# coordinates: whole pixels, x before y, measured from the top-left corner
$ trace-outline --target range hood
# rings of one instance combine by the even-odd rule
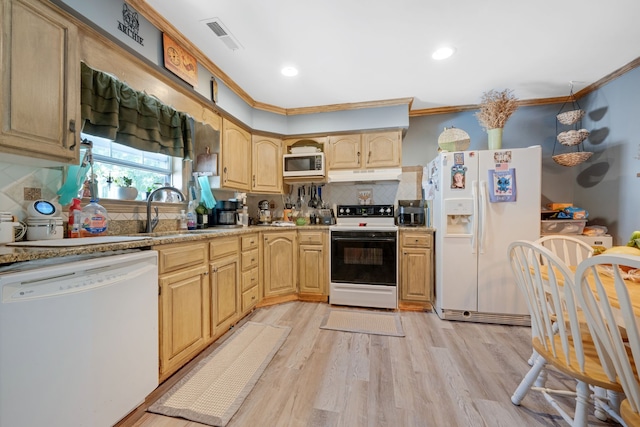
[[[385,168],[383,169],[372,169],[350,170],[330,170],[327,174],[327,180],[329,183],[348,182],[361,182],[384,181],[399,181],[402,173],[402,168]]]

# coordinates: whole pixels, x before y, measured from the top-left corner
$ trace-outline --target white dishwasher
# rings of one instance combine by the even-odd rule
[[[82,426],[101,427],[111,426],[137,407],[158,384],[158,312],[157,251],[135,251],[81,260],[67,261],[59,265],[35,266],[23,271],[1,273],[0,281],[0,427],[78,427]]]

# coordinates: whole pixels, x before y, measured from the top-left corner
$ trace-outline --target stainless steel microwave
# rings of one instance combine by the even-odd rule
[[[306,153],[284,154],[283,157],[283,177],[317,176],[325,176],[325,157],[323,152],[316,152],[314,153]]]

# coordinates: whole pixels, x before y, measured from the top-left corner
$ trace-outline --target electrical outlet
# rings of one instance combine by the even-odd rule
[[[38,200],[42,198],[41,192],[42,194],[42,192],[41,188],[25,187],[24,188],[24,199],[25,201],[29,201]]]

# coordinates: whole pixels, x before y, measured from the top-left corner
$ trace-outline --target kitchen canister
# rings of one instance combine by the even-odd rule
[[[11,243],[22,238],[25,234],[27,229],[26,225],[20,222],[16,222],[2,221],[0,224],[0,244]]]
[[[63,222],[61,217],[54,217],[50,218],[27,218],[27,226],[26,239],[30,241],[43,240],[62,239],[64,236]]]

